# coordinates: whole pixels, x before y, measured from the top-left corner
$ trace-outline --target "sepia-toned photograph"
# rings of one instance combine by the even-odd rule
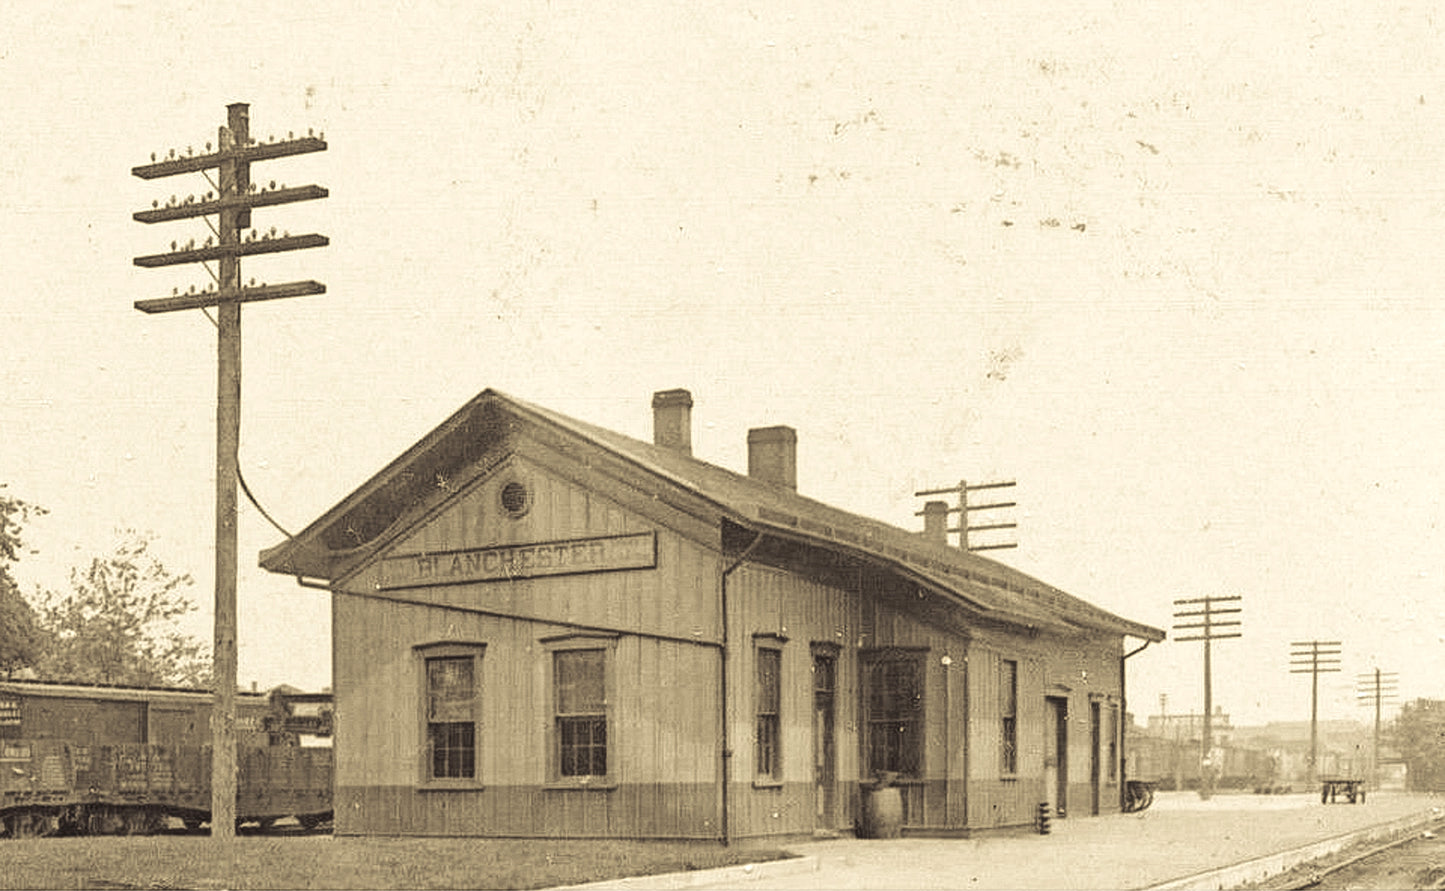
[[[1445,14],[1428,3],[813,2],[186,2],[14,0],[0,24],[0,889],[1245,889],[1445,888],[1445,303]]]

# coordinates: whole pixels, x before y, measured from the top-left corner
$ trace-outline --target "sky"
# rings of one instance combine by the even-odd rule
[[[1441,516],[1445,310],[1435,302],[1442,269],[1442,29],[1430,4],[1178,3],[713,2],[281,3],[21,3],[0,8],[0,262],[0,484],[50,513],[30,523],[17,575],[26,586],[64,586],[67,569],[109,549],[119,528],[148,531],[165,565],[195,577],[192,632],[208,639],[214,554],[215,328],[200,311],[145,315],[131,304],[208,281],[202,268],[137,269],[130,260],[209,233],[200,221],[140,225],[131,213],[212,188],[198,175],[142,182],[130,168],[216,139],[230,102],[249,102],[252,136],[324,133],[328,151],[254,165],[253,179],[329,188],[328,199],[254,212],[258,228],[329,236],[329,247],[243,261],[243,278],[323,281],[328,293],[244,307],[241,471],[266,512],[295,533],[487,387],[644,440],[651,437],[650,394],[679,386],[693,391],[696,456],[745,472],[747,428],[783,423],[797,428],[800,493],[904,528],[921,529],[919,489],[1012,479],[1017,548],[990,555],[1125,617],[1170,630],[1174,599],[1240,595],[1243,637],[1215,644],[1214,700],[1237,724],[1309,719],[1309,677],[1288,673],[1291,641],[1340,640],[1341,672],[1321,678],[1320,716],[1366,720],[1354,682],[1377,668],[1398,674],[1400,700],[1445,695],[1445,600]],[[240,681],[315,689],[330,683],[328,595],[258,569],[255,556],[283,536],[243,500],[239,523]],[[1137,716],[1202,708],[1201,644],[1164,641],[1129,659],[1130,708]]]

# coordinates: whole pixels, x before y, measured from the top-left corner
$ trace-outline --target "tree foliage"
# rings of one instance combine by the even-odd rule
[[[1445,791],[1445,700],[1418,699],[1404,705],[1392,728],[1389,740],[1407,764],[1407,782],[1410,789],[1417,791]]]
[[[42,679],[66,682],[150,686],[210,686],[210,648],[179,629],[177,620],[197,609],[186,590],[195,583],[188,574],[173,574],[150,552],[151,537],[126,529],[111,553],[93,559],[88,567],[72,569],[69,593],[44,593],[40,606],[40,624],[47,638],[45,651],[35,666]]]
[[[0,492],[0,672],[9,673],[21,668],[34,665],[43,650],[42,635],[37,625],[35,612],[23,595],[11,572],[11,568],[25,548],[21,539],[24,524],[33,517],[45,514],[46,510]]]

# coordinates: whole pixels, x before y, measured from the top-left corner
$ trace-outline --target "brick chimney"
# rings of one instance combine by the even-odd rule
[[[927,501],[924,507],[924,538],[933,543],[946,546],[948,542],[947,531],[949,506],[946,501]]]
[[[771,427],[750,429],[748,433],[748,475],[757,480],[792,490],[797,489],[796,430],[787,426],[773,426]]]
[[[652,403],[654,418],[654,445],[675,450],[687,455],[692,455],[691,424],[691,410],[693,402],[690,392],[684,388],[654,392]]]

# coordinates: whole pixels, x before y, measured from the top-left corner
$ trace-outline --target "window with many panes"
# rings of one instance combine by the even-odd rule
[[[553,651],[555,771],[559,778],[604,777],[608,772],[608,730],[606,670],[607,648],[580,648]]]
[[[780,780],[782,776],[780,744],[781,729],[780,720],[781,676],[782,651],[771,647],[757,647],[756,652],[756,687],[755,694],[756,716],[756,774],[760,780]]]
[[[422,772],[424,783],[476,782],[480,777],[481,667],[482,646],[477,644],[436,644],[418,648],[422,679],[424,751]]]
[[[865,766],[869,775],[892,771],[904,777],[919,777],[922,760],[923,721],[923,661],[921,652],[901,652],[887,651],[864,655],[862,663],[867,762]]]
[[[1005,659],[1000,661],[999,690],[999,712],[1001,719],[1000,771],[1009,776],[1018,772],[1018,731],[1017,718],[1018,696],[1018,661]]]

